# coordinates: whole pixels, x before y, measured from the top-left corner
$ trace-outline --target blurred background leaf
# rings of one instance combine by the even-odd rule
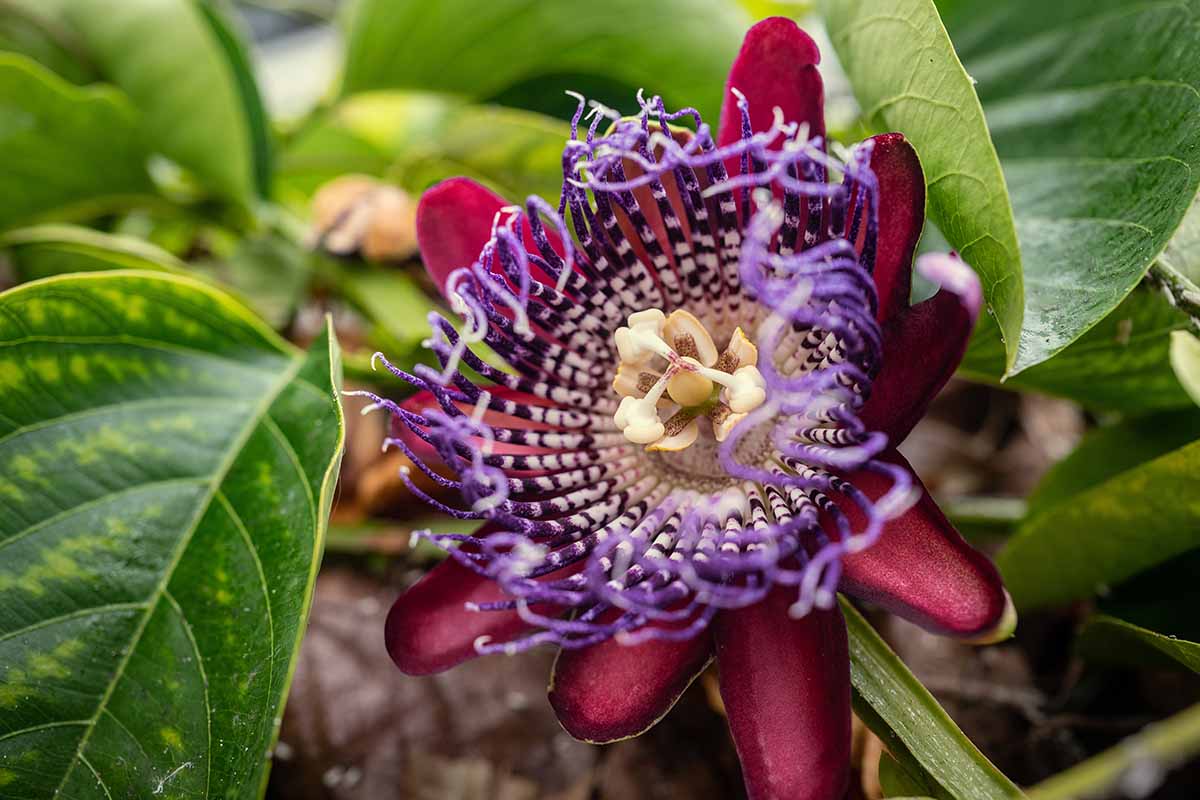
[[[18,54],[0,53],[0,147],[5,155],[0,170],[0,228],[32,222],[45,217],[86,218],[152,198],[155,189],[145,167],[146,155],[139,132],[140,117],[125,95],[111,87],[80,88],[67,83],[42,66]]]
[[[1050,360],[1028,368],[1001,383],[998,378],[1002,373],[1004,352],[995,327],[982,323],[977,329],[958,373],[963,377],[1015,389],[1042,392],[1073,400],[1091,409],[1139,413],[1188,406],[1190,400],[1173,370],[1169,353],[1172,333],[1189,327],[1188,317],[1169,303],[1162,293],[1148,288],[1139,288],[1130,293],[1115,310]]]
[[[99,78],[122,88],[141,112],[144,146],[169,158],[193,173],[203,188],[241,205],[250,205],[258,189],[267,186],[270,148],[266,120],[248,60],[232,27],[209,0],[124,0],[120,4],[97,0],[6,0],[6,4],[24,10],[28,18],[46,20],[46,31],[59,31],[79,46],[81,62],[92,66]]]
[[[282,155],[279,177],[281,197],[302,206],[320,184],[346,173],[365,173],[383,177],[415,194],[448,177],[467,174],[517,203],[530,194],[538,194],[556,204],[562,184],[562,149],[570,130],[564,121],[531,112],[495,106],[470,104],[446,95],[410,92],[381,91],[352,95],[320,115],[292,138]]]
[[[662,96],[669,107],[695,106],[711,121],[718,115],[727,72],[751,17],[735,4],[721,0],[610,0],[604,3],[525,2],[506,0],[482,4],[468,0],[445,0],[432,4],[415,0],[357,0],[350,17],[342,91],[345,95],[373,89],[406,88],[447,92],[473,100],[493,101],[568,118],[576,102],[562,93],[569,88],[619,109],[631,109],[637,89]]]
[[[1200,404],[1200,339],[1189,331],[1177,330],[1172,332],[1169,345],[1170,361],[1178,381],[1189,396],[1196,404]]]
[[[1071,455],[1050,472],[1043,487],[1031,498],[1029,515],[999,555],[998,564],[1017,606],[1027,608],[1087,597],[1174,556],[1200,546],[1200,441],[1195,441],[1200,419],[1195,414],[1130,421],[1094,433]]]
[[[159,270],[181,272],[186,269],[185,264],[171,254],[140,238],[103,233],[83,226],[48,224],[27,228],[15,229],[0,235],[0,249],[7,251],[20,280],[29,281],[66,273],[118,269]]]

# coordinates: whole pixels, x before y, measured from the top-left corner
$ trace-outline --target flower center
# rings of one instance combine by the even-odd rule
[[[735,329],[724,350],[720,350],[709,331],[699,319],[686,310],[674,310],[669,316],[656,307],[630,314],[626,325],[613,334],[620,361],[612,386],[623,398],[613,418],[629,442],[646,445],[648,451],[680,451],[696,443],[703,430],[709,430],[717,442],[724,441],[734,427],[766,400],[766,384],[756,365],[759,352],[740,327]]]

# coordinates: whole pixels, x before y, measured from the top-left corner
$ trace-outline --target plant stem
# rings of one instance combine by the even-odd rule
[[[1144,796],[1161,782],[1167,771],[1200,750],[1200,703],[1164,721],[1147,726],[1142,732],[1130,737],[1106,751],[1038,784],[1027,792],[1029,800],[1067,800],[1075,798],[1108,796],[1110,790],[1119,786],[1128,796]]]
[[[1200,334],[1200,289],[1186,278],[1164,265],[1158,260],[1151,265],[1146,280],[1162,289],[1173,306],[1188,316],[1191,328]]]

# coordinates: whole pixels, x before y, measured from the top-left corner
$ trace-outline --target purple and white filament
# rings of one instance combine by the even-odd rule
[[[430,346],[442,367],[404,370],[377,356],[393,373],[434,398],[426,409],[367,394],[393,418],[388,446],[400,447],[433,481],[460,494],[463,508],[425,497],[448,515],[487,523],[474,535],[425,534],[466,566],[497,581],[511,598],[477,610],[517,609],[533,630],[516,642],[477,641],[476,650],[513,652],[546,642],[574,649],[614,636],[631,643],[651,638],[682,638],[702,632],[717,610],[755,604],[775,585],[795,587],[794,615],[834,604],[842,555],[871,546],[884,524],[914,501],[909,473],[875,457],[887,447],[886,436],[866,430],[858,417],[880,365],[882,349],[872,274],[878,222],[877,183],[869,168],[870,142],[836,157],[779,113],[769,131],[751,132],[744,98],[742,138],[721,148],[695,109],[667,113],[660,99],[639,96],[640,114],[622,119],[594,103],[587,131],[579,132],[586,105],[581,97],[563,157],[564,183],[557,208],[536,197],[499,213],[477,261],[452,273],[445,288],[461,324],[432,313]],[[718,441],[707,421],[694,445],[654,452],[628,440],[614,421],[620,398],[610,387],[620,360],[613,336],[631,314],[648,309],[685,310],[701,321],[720,349],[739,326],[754,344],[766,398]],[[844,477],[864,469],[890,476],[890,491],[873,501]],[[681,422],[728,415],[716,393],[701,410],[665,409]],[[472,350],[484,344],[507,365],[499,369]],[[694,134],[669,127],[683,117],[695,123]]]

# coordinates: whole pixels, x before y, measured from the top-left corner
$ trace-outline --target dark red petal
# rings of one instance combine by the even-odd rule
[[[925,217],[925,182],[920,162],[915,151],[900,133],[888,133],[873,137],[874,145],[870,161],[870,166],[879,184],[878,232],[874,276],[879,299],[877,318],[882,324],[908,307],[911,282],[913,254],[920,238]]]
[[[484,244],[490,239],[493,224],[497,212],[511,204],[474,180],[463,177],[454,177],[437,184],[422,194],[418,207],[416,224],[418,243],[427,272],[443,293],[446,279],[454,270],[469,266],[476,261]],[[534,253],[536,249],[529,224],[525,222],[523,230],[526,246]],[[548,229],[547,234],[553,246],[558,247],[558,237]],[[535,278],[548,281],[545,275],[535,270]]]
[[[787,613],[796,591],[778,587],[760,603],[744,609],[721,612],[713,623],[721,692],[750,800],[841,800],[849,782],[851,733],[849,659],[846,627],[839,609],[815,610],[800,619],[791,619]]]
[[[979,309],[978,280],[965,264],[958,263],[959,274],[970,286],[953,286],[948,282],[932,297],[893,316],[883,327],[883,364],[872,385],[871,394],[859,414],[867,430],[886,432],[893,447],[901,442],[924,414],[929,404],[953,374],[964,354]],[[936,256],[939,262],[950,261],[951,256]]]
[[[553,670],[549,691],[549,700],[565,730],[577,739],[597,743],[605,743],[638,735],[652,726],[667,713],[687,687],[709,662],[712,649],[709,634],[703,634],[683,641],[657,640],[626,647],[613,638],[587,648],[560,651]]]
[[[469,602],[480,603],[509,599],[495,582],[477,574],[453,558],[449,558],[433,569],[398,598],[388,615],[385,628],[385,642],[389,653],[401,671],[411,675],[424,675],[443,671],[475,656],[474,643],[479,636],[491,636],[493,641],[508,641],[526,631],[530,626],[514,611],[469,611],[464,605]]]
[[[823,85],[817,66],[820,60],[820,53],[814,41],[791,20],[773,16],[758,23],[750,29],[732,66],[726,85],[719,130],[718,143],[724,145],[739,139],[741,134],[741,117],[732,88],[739,89],[748,99],[752,130],[757,132],[769,129],[774,119],[774,107],[781,108],[787,121],[808,124],[810,136],[824,136]]]
[[[920,490],[920,500],[901,516],[886,523],[880,539],[867,550],[844,557],[841,590],[874,603],[933,632],[946,635],[983,641],[1006,638],[1015,626],[1015,617],[997,569],[988,558],[973,548],[956,532],[914,473],[914,486]],[[892,486],[888,478],[873,472],[864,471],[844,476],[872,499],[879,498]],[[862,513],[848,499],[836,498],[856,526],[862,524]],[[905,458],[893,450],[883,459],[912,470]]]

